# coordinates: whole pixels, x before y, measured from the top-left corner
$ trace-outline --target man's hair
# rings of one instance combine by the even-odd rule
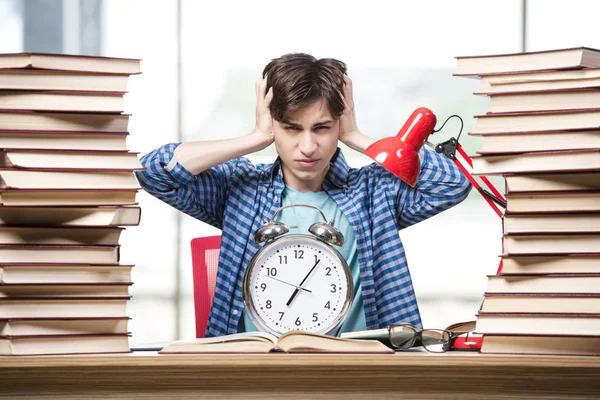
[[[327,58],[317,59],[310,55],[302,53],[291,53],[272,60],[263,70],[263,77],[267,76],[267,92],[271,86],[273,90],[273,98],[270,104],[271,116],[278,121],[283,121],[286,115],[306,107],[321,99],[325,100],[333,119],[339,119],[345,108],[343,98],[344,75],[347,69],[345,63],[333,58]]]

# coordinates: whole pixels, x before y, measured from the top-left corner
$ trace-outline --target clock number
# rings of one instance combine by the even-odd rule
[[[271,276],[273,277],[277,275],[277,269],[273,267],[271,268],[267,268],[267,276]]]
[[[331,276],[331,267],[326,267],[326,274],[324,275],[328,276]]]
[[[317,322],[318,320],[318,313],[313,313],[312,318],[312,322]]]
[[[288,262],[288,258],[287,255],[281,256],[282,255],[278,256],[279,258],[279,263],[280,265],[285,264],[289,263]]]
[[[331,308],[330,305],[330,301],[327,301],[324,307],[325,309],[329,309]]]
[[[285,312],[279,312],[280,316],[279,321],[281,321],[283,317]]]
[[[331,291],[329,292],[334,293],[338,290],[337,289],[336,284],[331,284]]]
[[[315,261],[315,263],[319,262],[318,256],[316,255],[314,255]]]
[[[260,286],[263,292],[265,291],[267,287],[266,283],[262,283]]]
[[[295,259],[304,259],[304,250],[294,250]]]
[[[301,324],[301,322],[298,316],[296,320],[295,319],[295,324],[296,326],[300,326]]]
[[[272,308],[272,304],[271,300],[267,300],[266,303],[265,307],[268,309],[271,309]]]

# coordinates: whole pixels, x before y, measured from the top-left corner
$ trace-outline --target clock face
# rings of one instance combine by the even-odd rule
[[[331,333],[340,326],[349,311],[353,296],[352,278],[348,266],[338,252],[329,245],[311,236],[305,235],[286,235],[266,244],[256,255],[248,267],[245,274],[243,294],[247,312],[257,328],[278,335],[291,330],[301,330],[324,334]]]

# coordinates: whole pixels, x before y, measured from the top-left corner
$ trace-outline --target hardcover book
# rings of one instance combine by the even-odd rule
[[[75,283],[126,283],[131,282],[131,271],[134,265],[128,265],[122,264],[116,265],[108,264],[104,265],[76,264],[0,264],[0,284],[35,284],[42,283],[46,284]]]
[[[456,57],[457,63],[455,71],[455,75],[460,76],[481,76],[495,74],[522,72],[540,71],[585,68],[595,68],[600,67],[600,50],[584,47],[573,48],[557,49],[541,51],[490,55],[468,56],[462,56]]]
[[[503,155],[475,156],[472,158],[473,166],[473,173],[477,175],[484,175],[545,172],[596,171],[600,170],[600,149],[591,149],[579,151],[563,151],[536,153],[527,153],[512,155]]]
[[[110,113],[119,114],[123,112],[125,108],[125,102],[122,93],[77,92],[69,91],[12,91],[0,90],[0,109],[5,110],[53,111],[66,112],[81,112]]]
[[[576,332],[580,335],[591,336],[600,336],[600,314],[553,313],[555,312],[541,313],[485,313],[481,312],[477,315],[476,332],[486,335],[491,334],[512,334],[535,335],[570,335]]]
[[[136,194],[137,196],[137,189],[45,189],[0,189],[0,205],[5,206],[116,206],[137,205]]]
[[[596,356],[600,355],[600,336],[579,336],[573,335],[553,336],[531,335],[485,335],[481,351],[481,353],[494,354],[514,354],[547,355]]]
[[[600,90],[588,89],[583,90],[561,91],[531,92],[509,93],[496,94],[494,93],[483,93],[490,97],[488,113],[532,112],[541,111],[564,110],[576,110],[600,108]]]
[[[117,189],[138,190],[142,188],[132,172],[114,172],[81,170],[75,171],[20,170],[15,168],[0,168],[0,188],[9,189],[83,189],[96,190]]]
[[[0,297],[15,298],[19,297],[24,298],[41,297],[93,297],[100,298],[104,297],[129,296],[129,288],[133,283],[129,282],[101,283],[94,282],[90,283],[23,283],[7,284],[5,283],[0,285]]]
[[[506,209],[507,213],[526,213],[559,212],[571,213],[578,212],[593,212],[600,211],[600,190],[598,191],[572,192],[541,192],[535,193],[531,192],[525,193],[508,193],[506,196]],[[588,213],[587,215],[595,215],[595,213]]]
[[[14,226],[0,225],[0,243],[5,244],[25,244],[70,245],[118,245],[120,236],[124,228],[114,227],[98,227],[76,226],[61,227],[43,226]]]
[[[0,318],[4,319],[27,318],[80,318],[103,317],[121,317],[126,315],[126,307],[130,296],[126,295],[124,296],[104,297],[100,298],[89,296],[58,297],[56,296],[35,296],[11,298],[3,297],[0,298]]]
[[[504,216],[503,223],[503,233],[506,235],[523,234],[552,233],[581,233],[585,232],[596,233],[600,233],[600,213],[576,213],[572,212],[560,213],[555,212],[544,214],[537,213],[533,214],[527,214],[511,213],[507,212]]]
[[[116,353],[130,353],[129,340],[129,335],[125,334],[118,335],[74,335],[52,336],[12,336],[0,337],[0,355],[5,356],[19,356],[73,354],[93,354]]]
[[[10,225],[59,226],[63,227],[72,226],[107,226],[135,226],[139,224],[141,213],[141,207],[112,207],[108,206],[96,207],[58,207],[46,206],[32,207],[10,206],[0,207],[0,224]]]
[[[558,274],[537,276],[525,275],[489,275],[487,283],[486,293],[579,293],[600,294],[600,274],[573,274],[566,273]]]
[[[0,264],[12,264],[16,263],[27,264],[46,264],[50,263],[65,264],[118,264],[119,260],[119,246],[92,246],[70,245],[10,245],[0,244]]]
[[[41,131],[0,131],[0,148],[25,149],[40,149],[73,150],[108,151],[127,151],[126,141],[129,133],[125,132],[63,132]]]
[[[129,115],[123,114],[93,113],[72,113],[21,111],[4,111],[0,110],[0,130],[7,131],[32,131],[77,132],[128,132]]]
[[[509,154],[535,152],[545,152],[567,150],[577,150],[596,149],[600,148],[600,130],[592,129],[593,130],[569,131],[559,131],[524,133],[516,132],[505,134],[469,134],[473,136],[478,136],[482,138],[481,147],[477,153],[482,155]]]
[[[598,129],[600,126],[600,109],[587,109],[583,110],[565,110],[546,112],[541,111],[524,113],[501,113],[481,115],[476,116],[476,120],[475,125],[471,131],[472,134],[516,133],[520,132],[529,133],[543,131],[566,131],[573,130]]]
[[[61,150],[34,149],[2,149],[0,152],[0,168],[11,168],[41,170],[66,171],[88,170],[89,171],[131,171],[144,169],[138,159],[138,153],[117,151]]]
[[[129,318],[125,316],[111,317],[47,318],[14,318],[0,319],[0,336],[28,336],[51,335],[82,335],[105,334],[128,334],[128,326]]]
[[[480,78],[479,83],[491,86],[496,86],[517,84],[522,83],[545,82],[553,82],[576,81],[600,78],[600,68],[583,68],[581,69],[569,69],[559,70],[561,69],[532,72],[514,72],[509,74],[487,75]]]
[[[571,255],[542,255],[520,256],[512,256],[506,255],[502,256],[503,267],[501,275],[517,274],[522,275],[538,275],[562,273],[589,273],[600,274],[600,254],[593,254]]]
[[[511,255],[527,255],[550,254],[560,255],[575,254],[596,254],[600,248],[600,234],[593,233],[583,234],[580,233],[576,234],[559,234],[515,235],[503,237],[503,247],[506,254]]]
[[[511,175],[505,176],[507,194],[516,193],[558,192],[581,191],[596,191],[600,192],[600,172],[573,172],[569,173],[543,174]]]
[[[32,52],[26,52],[22,53],[12,53],[0,54],[0,69],[14,69],[18,68],[51,70],[95,72],[109,74],[137,74],[141,73],[141,64],[139,59],[119,58],[94,56],[80,55],[56,54]]]
[[[571,293],[567,294],[563,293],[485,293],[485,297],[480,310],[482,312],[523,313],[543,313],[549,310],[559,313],[573,313],[600,314],[600,296],[596,293]]]
[[[541,92],[545,91],[570,90],[596,88],[600,87],[600,68],[592,68],[590,69],[566,70],[549,71],[534,73],[519,73],[500,75],[490,75],[482,77],[479,82],[479,86],[473,94],[494,93],[515,93],[537,91]]]
[[[83,91],[125,93],[127,90],[129,75],[125,74],[113,74],[78,72],[69,72],[52,70],[26,69],[0,69],[0,89],[5,90],[32,90],[41,91],[45,90],[66,91]]]

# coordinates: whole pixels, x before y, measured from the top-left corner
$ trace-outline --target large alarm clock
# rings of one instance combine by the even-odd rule
[[[354,292],[351,272],[345,260],[333,246],[342,246],[344,239],[339,230],[334,227],[335,220],[328,222],[323,212],[316,207],[302,204],[280,207],[270,220],[256,231],[252,238],[255,243],[266,243],[252,259],[246,269],[243,284],[243,299],[247,314],[258,329],[278,336],[290,330],[301,330],[321,334],[334,334],[348,315],[353,299]],[[308,230],[310,234],[293,234],[285,235],[290,229],[282,222],[274,220],[281,210],[291,207],[309,207],[319,211],[325,222],[314,222]]]

